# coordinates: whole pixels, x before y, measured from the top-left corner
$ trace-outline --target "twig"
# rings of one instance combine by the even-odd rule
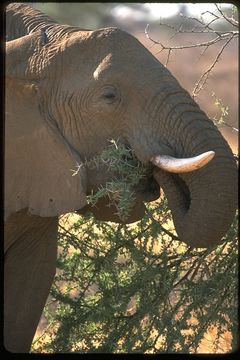
[[[207,81],[212,70],[215,66],[219,60],[224,50],[231,41],[233,37],[233,34],[225,43],[220,50],[217,55],[213,62],[206,71],[202,74],[200,78],[196,84],[192,93],[193,98],[202,90]]]
[[[234,19],[233,18],[229,18],[229,17],[225,15],[218,5],[217,2],[215,5],[217,9],[220,13],[223,18],[233,26],[238,28],[239,26],[238,22]]]
[[[223,45],[215,58],[212,63],[201,76],[194,88],[192,95],[194,97],[202,90],[208,79],[211,72],[219,60],[221,55],[232,40],[239,35],[239,31],[230,29],[231,30],[220,30],[214,29],[212,25],[218,20],[223,20],[230,25],[238,28],[238,21],[225,15],[219,5],[215,4],[218,13],[214,13],[210,11],[206,11],[201,14],[201,19],[193,17],[187,16],[181,13],[180,15],[184,20],[193,21],[197,24],[200,24],[197,26],[193,26],[192,29],[183,29],[183,25],[182,23],[178,29],[174,26],[160,22],[159,25],[164,26],[174,32],[172,36],[167,41],[174,39],[177,35],[186,34],[201,34],[214,35],[214,38],[207,41],[201,41],[196,43],[183,45],[172,45],[164,44],[160,41],[153,39],[149,33],[149,28],[150,24],[147,24],[145,31],[146,37],[152,42],[156,45],[160,45],[160,50],[156,52],[155,56],[156,55],[166,50],[167,54],[165,66],[169,64],[171,56],[174,50],[178,50],[198,48],[204,48],[200,55],[200,57],[204,55],[210,46],[214,46],[220,42],[224,41]],[[214,18],[206,23],[203,19],[203,15],[210,14]]]

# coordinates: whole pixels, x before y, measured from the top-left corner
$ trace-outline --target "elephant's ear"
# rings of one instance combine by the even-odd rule
[[[42,30],[38,31],[19,38],[6,42],[6,62],[5,71],[7,77],[12,78],[24,79],[24,80],[36,78],[37,73],[35,69],[32,72],[31,69],[30,62],[33,55],[39,51],[44,45],[46,41],[46,33]]]
[[[40,80],[34,80],[34,65],[29,74],[29,64],[33,53],[40,44],[38,35],[33,34],[20,39],[14,40],[7,44],[6,75],[6,100],[5,107],[6,111],[5,126],[5,218],[17,211],[27,208],[30,213],[41,216],[55,216],[82,208],[86,203],[86,180],[85,169],[78,153],[75,152],[63,137],[57,135],[48,125],[39,109],[39,92],[38,85]],[[76,166],[80,167],[76,175],[72,176]]]

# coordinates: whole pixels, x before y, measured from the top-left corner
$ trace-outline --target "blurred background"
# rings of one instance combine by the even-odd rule
[[[184,28],[189,31],[200,21],[210,22],[218,12],[214,3],[195,4],[187,3],[80,3],[29,3],[36,8],[44,12],[61,23],[92,29],[113,26],[129,32],[141,41],[162,63],[166,63],[168,52],[164,51],[160,52],[161,46],[148,39],[145,33],[145,27],[149,24],[147,31],[151,38],[165,45],[182,46],[213,40],[213,35],[201,32],[197,34],[191,32],[174,35],[173,27],[178,28],[183,24]],[[206,113],[212,118],[219,119],[222,114],[221,107],[228,111],[224,117],[224,122],[238,129],[238,39],[234,38],[227,46],[219,59],[203,89],[195,99]],[[202,56],[203,47],[197,47],[172,51],[167,67],[187,90],[191,93],[202,74],[210,67],[225,41],[221,41],[207,48]],[[238,153],[238,133],[227,125],[221,125],[220,130],[227,139],[234,153]],[[229,16],[238,19],[238,10],[233,4],[221,4],[221,9]],[[219,31],[228,31],[233,30],[227,21],[220,20],[214,22],[215,29]],[[216,107],[216,101],[222,105]]]

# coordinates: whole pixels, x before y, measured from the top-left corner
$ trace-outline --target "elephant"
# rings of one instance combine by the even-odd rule
[[[121,222],[105,197],[93,208],[87,203],[87,195],[113,178],[113,173],[97,169],[90,169],[85,160],[89,160],[106,148],[110,139],[114,139],[129,147],[138,161],[151,167],[151,172],[140,188],[136,188],[136,202],[126,222],[130,223],[141,219],[144,214],[144,203],[159,198],[160,187],[166,195],[176,231],[181,241],[193,247],[211,247],[219,243],[232,223],[237,207],[237,171],[236,162],[229,146],[215,125],[166,67],[159,62],[134,36],[120,29],[112,27],[92,30],[60,24],[38,10],[24,3],[11,3],[6,8],[6,62],[5,121],[4,232],[5,245],[4,298],[4,334],[5,348],[11,352],[29,352],[34,335],[54,277],[56,266],[58,217],[63,214],[76,211],[83,215],[90,209],[97,219]],[[74,177],[71,172],[77,165],[79,170]]]

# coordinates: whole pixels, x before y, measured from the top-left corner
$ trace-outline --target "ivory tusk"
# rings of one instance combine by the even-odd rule
[[[156,166],[166,171],[174,173],[181,173],[190,172],[199,169],[208,163],[214,157],[215,153],[214,151],[208,151],[194,157],[188,158],[176,158],[166,155],[158,155],[153,157],[150,161]]]

